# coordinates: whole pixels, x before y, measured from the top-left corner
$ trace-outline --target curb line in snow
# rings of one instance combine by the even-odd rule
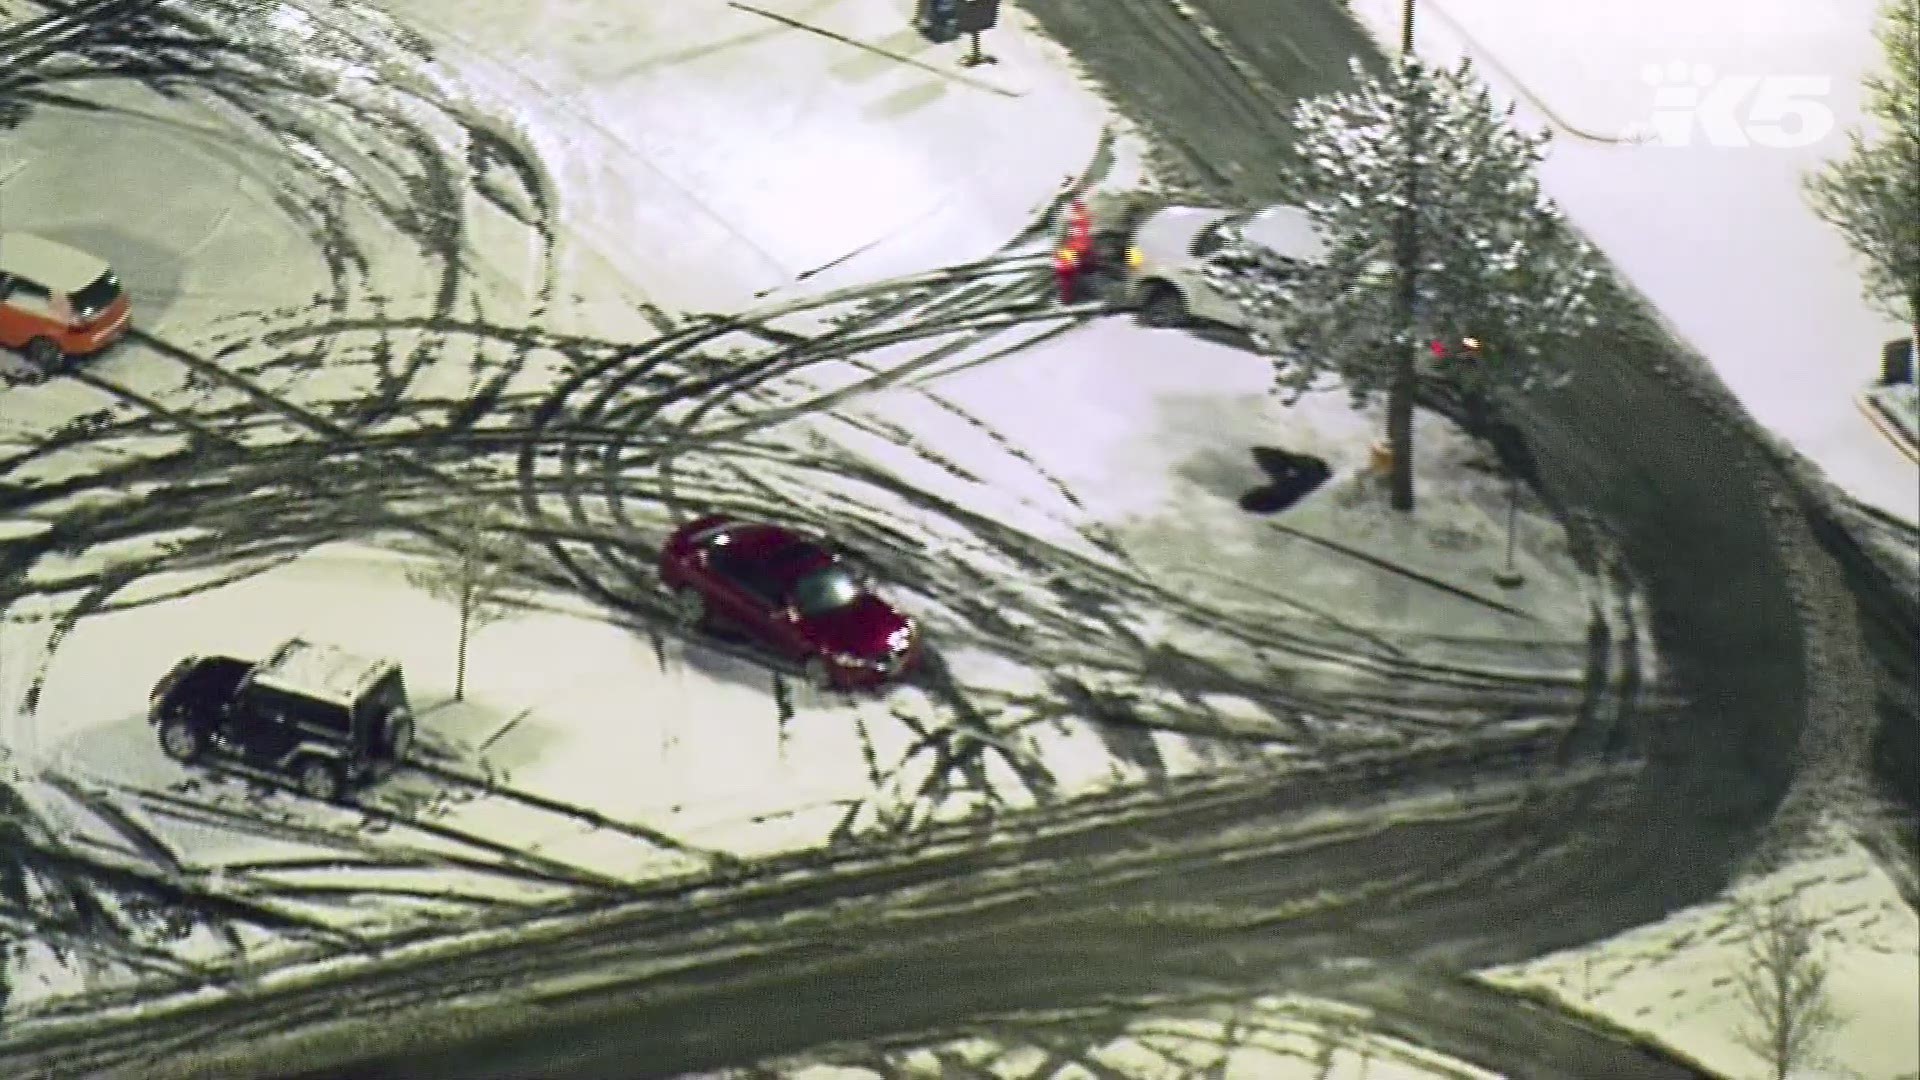
[[[1463,976],[1463,981],[1477,984],[1519,1003],[1555,1013],[1614,1041],[1635,1047],[1694,1071],[1703,1079],[1719,1075],[1694,1057],[1647,1031],[1626,1026],[1599,1011],[1580,1005],[1550,989],[1520,985],[1509,985],[1484,974]]]
[[[1920,464],[1920,441],[1905,431],[1900,424],[1875,397],[1871,389],[1857,394],[1855,398],[1856,405],[1874,428],[1915,464]]]

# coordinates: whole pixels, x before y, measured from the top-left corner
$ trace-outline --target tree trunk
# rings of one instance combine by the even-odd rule
[[[1410,512],[1416,507],[1412,467],[1413,448],[1412,423],[1416,377],[1414,362],[1407,349],[1401,349],[1389,390],[1386,421],[1388,442],[1391,450],[1391,505],[1397,511]]]
[[[460,604],[454,696],[455,702],[464,701],[464,694],[470,626],[473,606],[473,589],[469,586],[464,589]]]

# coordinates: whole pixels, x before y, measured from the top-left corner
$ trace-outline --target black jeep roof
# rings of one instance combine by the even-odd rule
[[[335,646],[295,638],[284,643],[269,657],[254,667],[251,678],[254,684],[350,707],[398,665],[389,660],[366,657]]]

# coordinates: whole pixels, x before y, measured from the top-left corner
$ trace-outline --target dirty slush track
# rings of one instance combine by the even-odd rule
[[[1097,707],[1118,730],[1137,725],[1218,732],[1198,693],[1239,692],[1265,704],[1294,742],[1316,716],[1385,712],[1380,703],[1283,688],[1289,664],[1333,652],[1372,664],[1382,680],[1430,690],[1437,710],[1488,697],[1571,721],[1556,735],[1369,766],[1359,781],[1308,775],[1291,803],[1277,780],[1245,781],[1215,802],[1172,803],[1055,848],[1026,848],[1005,866],[1020,887],[957,917],[952,874],[986,890],[990,858],[922,863],[933,893],[903,892],[899,876],[838,875],[757,901],[730,934],[803,962],[696,966],[674,1004],[624,1019],[659,1072],[709,1066],[843,1036],[894,1034],[1007,1004],[1006,971],[1021,970],[1030,1004],[1192,983],[1270,983],[1272,973],[1343,955],[1428,961],[1431,977],[1630,925],[1718,882],[1785,779],[1785,759],[1760,746],[1753,761],[1700,762],[1690,738],[1732,748],[1747,716],[1790,739],[1799,695],[1790,609],[1740,489],[1692,491],[1657,458],[1606,467],[1594,454],[1621,449],[1593,416],[1556,439],[1594,452],[1541,463],[1549,491],[1615,495],[1582,508],[1625,525],[1627,543],[1672,602],[1660,613],[1669,644],[1715,631],[1686,673],[1704,696],[1682,724],[1644,705],[1630,667],[1620,687],[1542,685],[1489,671],[1423,669],[1338,629],[1307,635],[1290,619],[1222,615],[1154,586],[1096,533],[1081,547],[1041,545],[833,449],[831,439],[780,437],[815,416],[913,450],[907,436],[841,403],[1007,341],[1007,348],[1097,314],[1048,307],[1038,259],[1012,250],[984,263],[833,298],[846,309],[828,331],[779,328],[797,309],[692,319],[642,344],[539,332],[550,287],[509,319],[471,293],[459,217],[476,198],[514,215],[552,244],[539,168],[491,125],[463,116],[464,152],[452,155],[401,115],[366,112],[316,122],[290,56],[210,21],[209,10],[244,24],[247,6],[116,7],[118,22],[11,79],[7,94],[33,108],[95,108],[61,92],[61,83],[113,73],[170,93],[210,96],[253,124],[326,147],[339,124],[382,133],[411,154],[405,198],[381,203],[385,219],[418,242],[427,282],[420,298],[377,297],[338,183],[318,169],[284,198],[333,266],[335,286],[317,307],[234,321],[213,353],[148,337],[136,344],[179,368],[200,392],[188,406],[87,370],[77,377],[131,409],[105,410],[2,465],[12,475],[66,451],[118,444],[124,459],[83,478],[0,489],[9,510],[47,513],[72,498],[49,536],[10,550],[12,596],[30,591],[19,571],[41,557],[211,528],[158,552],[38,589],[82,596],[53,626],[53,643],[85,615],[115,607],[129,585],[163,571],[260,568],[327,540],[383,534],[401,545],[434,543],[436,513],[450,501],[483,500],[520,509],[528,581],[584,594],[659,634],[647,543],[696,506],[762,512],[827,525],[941,610],[937,634],[1013,651],[1030,665],[1180,686],[1189,700],[1127,700],[1089,678],[1019,702],[959,682],[937,662],[922,689],[937,708],[924,739],[938,785],[978,785],[1009,724],[1042,723]],[[1289,813],[1419,775],[1458,783],[1519,770],[1539,787],[1484,814],[1301,841]],[[99,1033],[89,1048],[19,1046],[7,1072],[29,1076],[53,1057],[105,1071],[180,1044],[230,1048],[260,1022],[225,1009]],[[410,986],[411,975],[311,994],[274,1020],[435,1003],[447,987],[513,984],[531,950],[507,947]],[[1196,60],[1213,46],[1160,5],[1114,4],[1185,65],[1165,85],[1189,87],[1198,103],[1231,94],[1229,115],[1271,115],[1273,103]],[[1185,846],[1239,822],[1286,838],[1265,849],[1187,852],[1181,873],[1150,861],[1113,874],[1084,875],[1082,854],[1126,862],[1143,831]],[[1229,667],[1155,646],[1130,626],[1122,602],[1149,606],[1244,645],[1253,662]],[[912,915],[874,918],[861,949],[783,930],[800,907],[833,899]],[[316,54],[357,52],[377,67],[422,50],[403,33],[343,9]],[[699,945],[698,927],[672,935],[642,919],[558,954],[566,963],[608,963],[656,929],[665,954]],[[208,915],[288,921],[152,870],[120,887],[157,893]],[[1627,744],[1630,731],[1651,742],[1652,761],[1636,787],[1576,780],[1579,763]],[[1298,914],[1202,926],[1153,913],[1213,890],[1220,902]],[[322,362],[365,367],[370,393],[310,401],[301,377]],[[958,934],[980,970],[903,995],[887,973],[946,965]],[[791,979],[840,978],[847,991],[827,1014],[791,1015]],[[1031,969],[1045,942],[1070,940],[1111,955],[1044,979]],[[409,392],[421,375],[452,362],[475,373],[473,392],[437,397]],[[1675,539],[1652,519],[1671,510],[1700,565],[1662,568],[1644,555]],[[1702,612],[1678,586],[1725,579],[1752,607]],[[1584,1054],[1638,1054],[1570,1034],[1561,1074],[1578,1076]],[[1604,904],[1572,904],[1567,884],[1590,876],[1605,855]],[[1639,831],[1696,813],[1705,820],[1650,852]],[[809,368],[866,365],[855,386],[809,382]],[[861,355],[918,342],[927,350],[879,370]],[[535,360],[569,370],[556,389],[526,376]],[[1043,793],[1049,778],[1010,755],[1005,762]],[[1044,894],[1059,914],[1032,922],[1031,900]],[[933,567],[920,554],[932,540],[952,553]],[[1664,431],[1700,429],[1681,408]],[[1756,655],[1787,670],[1765,683]],[[1243,190],[1217,175],[1211,189],[1226,198]],[[1242,173],[1259,176],[1259,139]],[[1649,896],[1639,874],[1673,886]]]

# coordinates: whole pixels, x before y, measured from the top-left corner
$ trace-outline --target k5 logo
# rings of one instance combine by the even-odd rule
[[[1831,96],[1831,78],[1811,75],[1722,75],[1708,65],[1679,62],[1643,68],[1642,80],[1654,89],[1652,118],[1627,132],[1634,141],[1668,147],[1703,145],[1716,148],[1747,148],[1794,149],[1816,144],[1836,128],[1836,119],[1826,100]]]

